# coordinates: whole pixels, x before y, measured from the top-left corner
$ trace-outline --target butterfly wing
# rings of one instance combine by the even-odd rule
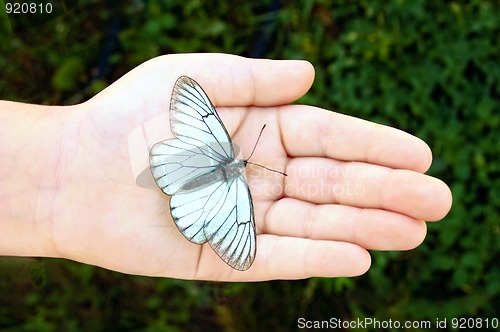
[[[195,81],[188,77],[182,76],[175,82],[171,100],[170,113],[171,130],[176,138],[157,143],[152,148],[150,152],[150,164],[154,179],[160,188],[168,195],[172,195],[190,181],[206,173],[213,171],[217,166],[225,161],[234,159],[234,153],[230,138],[220,118],[208,97],[201,87]]]
[[[220,159],[234,159],[235,156],[229,135],[213,105],[208,97],[199,84],[190,78],[182,75],[175,83],[171,100],[170,113],[171,129],[175,136],[183,141],[187,144],[191,144],[195,146],[210,146]]]
[[[151,171],[158,186],[167,194],[172,196],[170,201],[171,213],[178,228],[187,239],[196,244],[208,242],[217,254],[228,264],[237,270],[246,270],[252,263],[255,257],[256,249],[255,223],[251,196],[247,183],[241,174],[227,177],[224,168],[234,160],[234,152],[229,135],[211,102],[199,84],[184,75],[175,83],[171,101],[170,113],[171,129],[176,138],[157,143],[152,148],[150,154]],[[245,167],[240,165],[230,167]]]
[[[244,177],[240,176],[229,181],[220,181],[195,191],[189,192],[182,191],[172,196],[170,203],[172,216],[178,228],[191,242],[198,243],[202,239],[208,242],[214,251],[219,255],[222,260],[232,267],[239,270],[246,270],[251,266],[256,254],[256,237],[254,216],[251,195]]]
[[[238,270],[242,271],[248,269],[252,264],[255,258],[256,252],[256,237],[253,207],[251,194],[248,186],[243,176],[238,176],[229,186],[226,194],[227,200],[231,202],[227,207],[221,204],[220,216],[215,216],[209,215],[205,227],[205,234],[211,247],[227,264]]]
[[[150,152],[150,167],[155,181],[162,191],[168,195],[173,195],[195,179],[214,171],[225,159],[221,158],[220,154],[209,146],[197,146],[190,143],[186,143],[183,137],[179,139],[175,138],[156,143],[152,148]]]

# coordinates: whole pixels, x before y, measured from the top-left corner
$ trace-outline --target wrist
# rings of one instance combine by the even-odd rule
[[[61,161],[66,159],[63,139],[67,121],[72,107],[64,107],[42,106],[0,101],[0,179],[0,255],[25,256],[37,256],[58,257],[59,254],[53,240],[52,232],[55,221],[58,197],[61,192],[64,182],[61,176]]]

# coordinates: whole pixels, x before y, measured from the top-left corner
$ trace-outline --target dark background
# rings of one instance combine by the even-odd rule
[[[78,1],[53,2],[57,13],[29,19],[6,17],[3,6],[0,16],[0,98],[40,104],[75,104],[87,100],[138,64],[161,54],[185,52],[220,52],[279,59],[307,59],[316,67],[316,80],[310,92],[299,101],[400,128],[425,140],[433,150],[434,162],[429,174],[445,181],[452,188],[454,204],[450,213],[442,222],[430,223],[426,241],[417,249],[404,252],[373,252],[373,266],[362,277],[252,283],[211,283],[131,276],[61,259],[0,257],[0,329],[9,331],[148,330],[180,331],[185,330],[292,330],[297,328],[297,319],[324,320],[333,317],[348,319],[371,317],[380,320],[432,320],[457,317],[500,318],[499,308],[500,298],[500,108],[500,3],[496,1],[353,1],[263,1],[259,2],[211,1],[108,1],[82,0]]]

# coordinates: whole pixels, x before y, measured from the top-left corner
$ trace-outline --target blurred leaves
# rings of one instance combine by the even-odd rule
[[[55,89],[61,91],[69,91],[73,90],[78,86],[79,78],[83,74],[84,70],[84,64],[80,59],[75,57],[71,57],[64,60],[62,64],[58,67],[52,78],[52,84]]]
[[[35,31],[26,31],[0,43],[1,98],[30,102],[60,104],[84,101],[145,60],[161,54],[188,52],[221,52],[275,58],[307,59],[315,65],[316,77],[312,90],[299,102],[316,105],[403,129],[424,139],[433,150],[434,160],[429,173],[445,181],[453,191],[454,205],[448,217],[442,222],[428,224],[428,237],[419,248],[406,252],[373,252],[373,266],[366,275],[358,278],[318,279],[256,283],[219,284],[126,276],[86,265],[57,260],[5,259],[0,260],[0,327],[22,327],[26,330],[53,330],[55,326],[69,330],[90,329],[198,329],[255,330],[262,327],[276,331],[296,329],[298,317],[321,320],[337,317],[348,319],[360,317],[403,320],[454,317],[499,317],[500,292],[500,145],[498,137],[500,130],[500,43],[500,5],[497,0],[445,1],[404,0],[382,1],[323,0],[287,2],[273,1],[239,3],[207,1],[150,1],[104,2],[85,0],[72,12]],[[3,297],[15,289],[16,297]],[[53,82],[49,89],[45,82]]]

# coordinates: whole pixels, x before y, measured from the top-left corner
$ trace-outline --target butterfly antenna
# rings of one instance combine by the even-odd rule
[[[247,161],[245,162],[248,164],[249,164],[261,167],[269,171],[270,171],[281,174],[282,175],[287,176],[287,174],[283,172],[269,168],[265,166],[255,163]]]
[[[264,124],[260,132],[257,140],[250,155],[246,160],[248,161],[252,156],[254,153],[258,143],[261,137],[262,133],[266,126],[266,124]]]
[[[252,157],[252,156],[255,151],[255,150],[263,132],[266,126],[266,124],[264,124],[260,132],[257,140],[250,155],[245,161],[246,164],[250,164],[261,167],[267,170],[287,176],[287,174],[283,172],[269,168],[265,166],[255,163],[247,161]]]

